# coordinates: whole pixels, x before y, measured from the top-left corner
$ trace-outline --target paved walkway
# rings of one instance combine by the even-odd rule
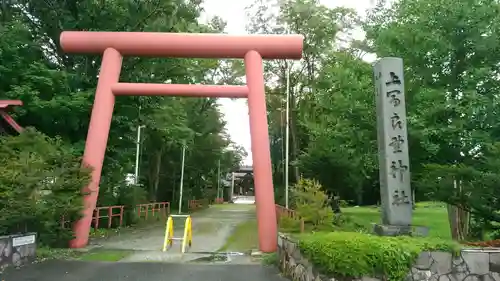
[[[122,260],[122,262],[159,261],[179,262],[192,260],[208,255],[206,254],[192,254],[202,252],[216,252],[223,246],[234,228],[240,223],[250,219],[255,218],[255,205],[240,205],[228,204],[224,205],[212,206],[208,209],[196,213],[192,215],[193,236],[193,243],[187,254],[181,255],[181,241],[174,241],[173,247],[166,252],[161,251],[163,245],[165,230],[165,226],[161,224],[157,224],[153,227],[144,228],[105,240],[98,242],[99,246],[105,249],[113,249],[134,250],[133,254]],[[184,218],[174,218],[174,237],[183,237]]]
[[[115,249],[134,250],[133,254],[119,262],[51,261],[24,267],[19,270],[8,270],[4,275],[0,275],[0,280],[11,281],[118,281],[207,281],[286,281],[275,268],[262,265],[258,262],[254,262],[247,256],[232,256],[227,262],[204,262],[194,261],[211,255],[192,252],[215,252],[222,247],[236,225],[255,216],[255,206],[225,205],[223,206],[214,206],[206,210],[193,215],[193,247],[184,255],[180,255],[180,247],[177,242],[166,254],[161,251],[163,243],[164,225],[156,224],[146,228],[133,230],[112,238],[98,242],[99,246],[108,249]],[[175,236],[182,236],[183,221],[176,221],[176,226]]]

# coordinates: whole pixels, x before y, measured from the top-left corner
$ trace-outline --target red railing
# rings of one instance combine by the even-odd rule
[[[224,202],[224,198],[215,198],[214,203],[215,204],[223,204]]]
[[[188,205],[188,209],[191,210],[195,210],[203,208],[209,205],[207,199],[201,199],[199,200],[189,200]]]
[[[305,226],[304,219],[300,217],[296,211],[277,204],[275,205],[276,215],[278,224],[278,226],[282,217],[286,217],[294,220],[298,220],[300,225],[300,233],[304,232],[305,228]]]
[[[112,224],[112,221],[114,217],[118,217],[119,219],[119,226],[121,227],[123,223],[123,215],[125,206],[121,205],[119,206],[113,206],[99,207],[95,208],[93,214],[93,218],[92,220],[94,224],[94,228],[97,229],[99,228],[99,223],[101,218],[108,218],[108,228],[111,228]],[[101,210],[106,210],[105,214],[102,214]],[[113,211],[118,209],[118,213]]]
[[[137,213],[138,214],[138,218],[142,218],[143,216],[147,221],[149,213],[151,211],[153,217],[155,217],[155,213],[160,213],[162,216],[166,218],[170,213],[170,203],[168,202],[154,202],[152,203],[140,204],[136,205]]]
[[[96,207],[94,210],[92,220],[95,229],[99,228],[100,223],[100,219],[104,218],[108,218],[108,228],[111,228],[112,224],[112,217],[119,217],[119,226],[123,226],[123,221],[125,206],[119,206],[108,206]],[[140,204],[136,205],[137,212],[139,218],[143,217],[147,220],[149,212],[151,212],[153,217],[158,213],[166,218],[170,213],[170,202],[152,202],[154,203]],[[62,214],[60,222],[62,228],[70,227],[70,221],[66,219],[66,217]],[[108,210],[104,215],[102,210]],[[119,212],[114,211],[119,209]]]

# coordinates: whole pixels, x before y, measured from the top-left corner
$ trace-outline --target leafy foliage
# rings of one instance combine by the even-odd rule
[[[0,211],[2,215],[0,219],[0,234],[11,234],[21,232],[38,232],[40,241],[45,244],[62,246],[72,238],[70,229],[64,228],[61,223],[63,216],[67,220],[74,221],[78,218],[82,205],[81,189],[89,182],[89,171],[82,170],[80,156],[76,156],[73,150],[65,146],[60,139],[52,139],[32,129],[28,129],[18,136],[0,138]]]
[[[293,205],[295,210],[301,218],[303,218],[304,222],[310,224],[315,228],[327,225],[331,225],[333,218],[333,212],[329,206],[329,199],[322,189],[322,186],[317,181],[308,179],[300,179],[294,186],[292,190],[293,198]]]
[[[17,108],[13,115],[22,126],[32,126],[47,136],[58,139],[58,144],[71,150],[76,155],[82,155],[84,147],[101,60],[100,56],[81,56],[64,54],[59,45],[59,35],[64,30],[84,30],[190,32],[222,32],[226,24],[219,18],[213,18],[207,25],[197,22],[202,10],[200,1],[96,1],[72,3],[58,0],[54,1],[18,1],[14,4],[4,3],[0,11],[0,34],[4,40],[0,44],[0,99],[21,99],[25,106]],[[98,203],[102,206],[123,204],[130,206],[147,201],[171,201],[175,206],[178,202],[182,144],[187,143],[186,163],[184,181],[185,200],[210,196],[216,188],[217,178],[217,164],[220,159],[222,176],[238,165],[244,152],[232,143],[225,131],[221,113],[215,99],[190,99],[151,97],[123,97],[116,100],[102,173]],[[176,59],[124,58],[121,80],[132,82],[175,83],[233,83],[232,69],[238,69],[237,63],[212,60]],[[124,181],[127,175],[134,173],[137,128],[140,124],[145,126],[142,131],[139,174],[139,186],[132,186]],[[134,215],[126,213],[126,223],[134,222]]]
[[[382,237],[368,234],[364,234],[353,232],[334,232],[330,233],[319,233],[303,235],[299,236],[299,247],[305,256],[325,274],[331,274],[337,277],[351,277],[360,278],[366,276],[377,277],[384,280],[403,280],[419,254],[424,251],[445,251],[455,253],[460,249],[459,245],[454,242],[440,239],[403,237]]]
[[[495,227],[500,203],[496,179],[500,178],[498,161],[500,150],[496,149],[499,138],[497,117],[500,107],[498,92],[500,82],[498,78],[500,38],[499,4],[496,0],[476,1],[450,1],[413,0],[379,1],[362,20],[351,10],[341,7],[327,7],[315,0],[287,1],[271,1],[277,13],[268,12],[269,2],[256,0],[247,12],[253,15],[247,31],[254,33],[301,33],[305,38],[303,59],[299,62],[277,61],[265,65],[272,72],[275,83],[267,85],[274,181],[278,186],[277,199],[284,195],[284,166],[286,117],[284,111],[286,102],[287,68],[290,69],[289,89],[290,115],[290,182],[298,182],[301,176],[319,181],[327,194],[337,196],[353,205],[374,205],[380,202],[377,136],[371,62],[378,57],[394,56],[404,58],[408,137],[412,186],[417,201],[442,201],[470,212],[478,228]],[[354,39],[352,35],[362,29],[367,35],[362,41]]]

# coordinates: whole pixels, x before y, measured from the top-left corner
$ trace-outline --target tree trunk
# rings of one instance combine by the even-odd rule
[[[448,215],[449,220],[452,239],[457,241],[461,241],[465,240],[468,236],[469,228],[469,220],[470,216],[469,212],[465,210],[459,206],[447,205]]]
[[[149,193],[150,201],[155,202],[157,199],[157,194],[159,182],[159,172],[160,174],[162,156],[163,148],[159,148],[161,149],[157,150],[154,156],[154,163],[155,163],[154,167],[154,171],[153,175],[152,182],[150,185],[150,189]]]
[[[289,126],[291,143],[290,142],[291,154],[291,159],[296,162],[298,159],[299,152],[299,148],[297,132],[297,128],[295,120],[297,120],[296,115],[295,113],[294,115],[294,110],[290,110]],[[298,182],[300,179],[300,173],[298,165],[294,164],[293,167],[294,172],[295,182]],[[295,98],[291,91],[290,96],[290,106],[295,105]]]
[[[453,240],[462,241],[468,237],[469,227],[470,213],[464,209],[461,205],[451,205],[447,205],[449,224],[450,222],[451,235]],[[458,189],[460,194],[462,191],[462,186],[461,188],[462,181],[455,179],[453,183],[454,189]]]

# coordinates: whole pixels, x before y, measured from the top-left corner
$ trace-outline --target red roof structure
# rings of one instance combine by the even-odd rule
[[[8,113],[8,112],[12,107],[17,106],[22,106],[23,104],[21,100],[0,100],[0,117],[17,132],[20,133],[24,130],[23,129]]]

